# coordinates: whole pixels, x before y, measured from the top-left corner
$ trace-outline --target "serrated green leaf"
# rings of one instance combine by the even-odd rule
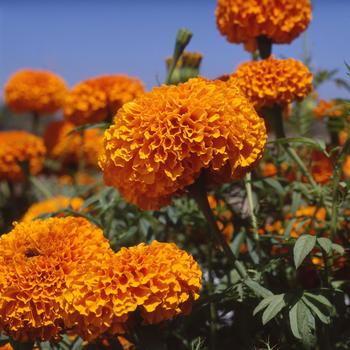
[[[311,251],[314,247],[316,243],[316,236],[310,235],[301,235],[297,240],[294,246],[293,252],[294,256],[294,262],[297,269],[300,265],[301,265],[305,258]]]
[[[277,294],[279,295],[274,295],[274,296],[269,304],[263,313],[262,318],[263,325],[264,325],[274,318],[285,306],[286,305],[285,301],[284,294]]]
[[[317,241],[321,248],[325,251],[327,255],[330,254],[330,253],[332,249],[332,243],[330,239],[323,237],[319,237],[318,236]]]

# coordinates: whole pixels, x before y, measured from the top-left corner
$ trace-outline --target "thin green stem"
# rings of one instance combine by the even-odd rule
[[[251,182],[251,173],[248,173],[245,178],[245,184],[247,195],[248,202],[250,213],[253,231],[254,240],[256,244],[258,255],[260,252],[260,235],[259,237],[257,218],[255,214],[254,202],[253,198],[253,194]]]
[[[29,178],[30,183],[32,184],[34,188],[35,188],[46,198],[51,198],[52,196],[52,194],[46,186],[45,186],[38,180],[33,176],[30,175]]]
[[[210,340],[211,349],[214,350],[216,349],[216,336],[217,330],[216,326],[217,320],[217,314],[216,307],[214,302],[210,302]],[[208,246],[208,292],[211,296],[214,292],[214,278],[213,273],[214,273],[212,264],[213,256],[213,246],[212,242]]]

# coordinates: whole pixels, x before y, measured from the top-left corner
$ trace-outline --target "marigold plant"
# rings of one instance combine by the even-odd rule
[[[35,175],[41,171],[46,151],[43,140],[39,137],[24,131],[2,131],[0,134],[0,180],[6,180],[10,182],[15,182],[23,180],[24,176],[22,168],[26,166],[27,162],[30,174]]]
[[[105,132],[105,152],[100,161],[106,184],[115,186],[127,200],[145,209],[159,208],[170,203],[172,196],[179,193],[194,182],[203,171],[207,176],[207,182],[221,183],[233,179],[239,179],[254,166],[261,157],[266,140],[266,132],[263,119],[259,118],[254,109],[237,87],[227,87],[226,83],[219,81],[209,81],[197,78],[176,86],[164,86],[156,88],[122,107],[119,111],[112,126]]]
[[[265,36],[274,43],[281,44],[285,44],[289,43],[305,31],[308,26],[311,19],[311,4],[310,0],[267,0],[263,1],[257,0],[218,0],[216,11],[216,20],[217,26],[222,35],[226,37],[229,42],[236,43],[243,43],[248,51],[253,51],[257,48],[256,41],[258,37]]]
[[[61,108],[67,91],[66,85],[63,79],[50,71],[40,70],[34,70],[24,69],[13,74],[7,82],[4,89],[4,99],[7,106],[13,111],[17,113],[24,113],[29,112],[39,114],[52,114]]]
[[[131,78],[125,75],[111,75],[109,76],[102,76],[86,80],[79,83],[69,92],[66,98],[64,106],[64,113],[66,120],[71,122],[76,125],[80,125],[99,122],[112,118],[118,109],[125,103],[133,99],[144,92],[144,88],[142,82],[135,78]]]
[[[0,328],[15,339],[24,342],[39,340],[51,340],[57,337],[64,326],[62,303],[62,296],[66,286],[66,279],[75,269],[88,261],[92,262],[100,256],[109,254],[110,250],[108,241],[104,237],[102,231],[82,218],[68,217],[70,218],[54,218],[16,224],[12,231],[0,237]]]

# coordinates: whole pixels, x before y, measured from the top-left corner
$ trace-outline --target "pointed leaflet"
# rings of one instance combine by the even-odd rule
[[[299,237],[296,242],[293,250],[294,258],[294,262],[297,269],[301,264],[305,258],[311,251],[314,247],[316,243],[316,236],[306,234]]]

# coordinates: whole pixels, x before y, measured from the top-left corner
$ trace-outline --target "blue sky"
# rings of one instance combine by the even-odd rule
[[[214,12],[216,4],[214,0],[76,0],[67,1],[37,0],[0,0],[0,89],[13,71],[25,67],[43,68],[52,70],[63,76],[70,85],[95,75],[110,73],[124,73],[141,78],[148,89],[164,80],[165,70],[164,58],[172,53],[177,28],[187,27],[195,34],[188,49],[201,52],[204,56],[202,67],[202,76],[213,77],[233,71],[239,62],[249,59],[249,55],[244,51],[242,46],[229,44],[216,29]],[[350,0],[314,0],[314,18],[308,30],[307,39],[313,58],[313,66],[321,68],[336,68],[340,70],[339,77],[346,78],[344,61],[350,62],[350,46],[347,39],[350,33]],[[274,47],[274,54],[289,57],[302,58],[304,40],[302,37],[294,41],[292,45],[279,45]],[[332,85],[326,85],[320,91],[322,97],[349,97],[345,91],[339,90]]]

